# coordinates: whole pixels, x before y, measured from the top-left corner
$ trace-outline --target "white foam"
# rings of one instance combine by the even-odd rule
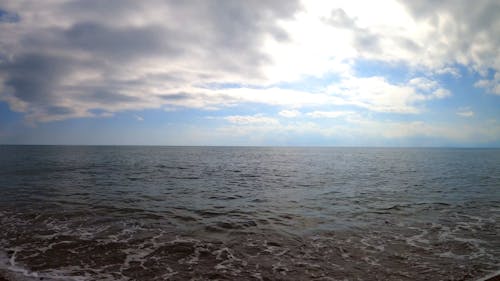
[[[429,245],[430,241],[429,240],[424,238],[427,234],[428,236],[428,231],[425,229],[413,228],[415,227],[410,227],[410,229],[414,229],[422,231],[420,233],[406,238],[405,240],[408,245],[419,248],[426,249],[430,249],[430,247],[423,245]]]
[[[175,271],[174,271],[169,267],[165,268],[170,272],[163,274],[161,279],[164,280],[168,280],[175,275],[179,273]]]
[[[13,277],[15,280],[24,281],[39,280],[37,272],[32,272],[27,269],[16,263],[15,258],[17,253],[20,249],[13,249],[14,252],[10,258],[9,258],[5,252],[0,251],[0,270],[4,271],[9,277]]]
[[[378,251],[378,252],[382,252],[385,250],[385,246],[384,245],[380,245],[369,243],[369,239],[367,238],[362,238],[361,240],[360,238],[360,243],[367,247],[365,247],[363,250],[364,250],[368,252],[372,252],[373,253],[377,251],[374,251],[370,250],[367,248],[372,248]],[[381,240],[380,238],[379,240]]]
[[[439,253],[438,256],[447,258],[451,258],[456,259],[463,260],[467,258],[467,255],[459,255],[455,254],[450,251],[445,251],[447,252]]]
[[[145,241],[139,244],[137,248],[131,249],[127,249],[123,251],[127,254],[121,267],[121,271],[129,267],[131,262],[136,261],[143,267],[144,258],[154,252],[158,248],[163,244],[157,241],[157,240],[163,236],[163,232],[160,233],[152,237],[149,241]]]
[[[491,278],[498,276],[500,276],[500,270],[498,270],[496,271],[491,273],[475,281],[486,281]]]
[[[362,257],[363,262],[364,261],[368,264],[372,266],[381,266],[381,264],[377,262],[378,261],[373,258],[368,256],[364,256],[366,257]]]

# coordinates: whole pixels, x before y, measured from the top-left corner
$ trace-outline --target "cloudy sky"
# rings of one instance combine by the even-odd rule
[[[83,1],[49,0],[40,1],[0,0],[0,143],[47,144],[260,145],[465,146],[500,146],[500,0],[411,1],[308,1],[296,2],[289,0],[238,1],[88,0]]]

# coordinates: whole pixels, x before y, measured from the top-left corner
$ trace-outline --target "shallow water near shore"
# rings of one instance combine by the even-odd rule
[[[242,148],[228,147],[0,146],[0,269],[19,280],[312,280],[475,280],[500,268],[500,149],[332,148]]]

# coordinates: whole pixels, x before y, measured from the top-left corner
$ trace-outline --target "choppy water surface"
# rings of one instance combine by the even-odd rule
[[[209,279],[232,280],[473,280],[500,268],[500,150],[472,149],[278,148],[111,147],[0,146],[0,269],[9,276],[21,280],[202,280]]]

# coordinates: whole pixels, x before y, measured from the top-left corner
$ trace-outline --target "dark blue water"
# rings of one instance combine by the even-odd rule
[[[21,280],[187,280],[310,280],[474,280],[500,268],[500,149],[314,148],[153,147],[0,146],[0,267],[4,275]]]

